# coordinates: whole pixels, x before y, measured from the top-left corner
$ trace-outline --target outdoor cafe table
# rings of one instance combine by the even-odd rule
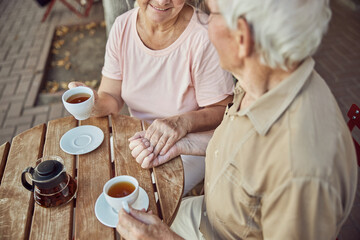
[[[102,192],[104,184],[113,176],[124,175],[131,175],[138,179],[140,186],[147,192],[149,199],[149,210],[158,215],[170,226],[178,209],[183,191],[184,178],[182,162],[180,156],[163,165],[149,170],[142,169],[132,156],[128,144],[128,140],[134,133],[148,127],[143,122],[132,117],[120,115],[112,115],[110,121],[108,117],[98,118],[91,118],[84,121],[77,121],[71,116],[49,121],[47,125],[42,124],[32,128],[14,137],[11,144],[5,143],[0,148],[0,239],[83,239],[87,240],[94,239],[116,239],[117,231],[113,228],[107,227],[98,221],[95,215],[94,208],[97,198]],[[33,193],[25,189],[21,183],[21,173],[25,168],[34,164],[37,159],[46,155],[58,155],[64,160],[66,171],[77,180],[78,187],[76,198],[66,205],[53,208],[44,208],[34,203]],[[93,125],[99,127],[104,133],[104,141],[97,149],[89,153],[76,156],[68,154],[61,150],[59,142],[64,133],[79,125]],[[113,135],[114,147],[114,163],[110,159],[110,135],[111,131]],[[151,179],[152,171],[155,179],[155,184]],[[156,202],[155,192],[159,196]]]

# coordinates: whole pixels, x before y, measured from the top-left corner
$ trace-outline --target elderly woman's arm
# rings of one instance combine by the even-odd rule
[[[99,117],[106,116],[113,113],[115,114],[119,112],[125,103],[121,97],[121,93],[122,81],[108,78],[103,76],[101,82],[98,92],[94,90],[95,102],[94,107],[92,110],[92,116]],[[70,88],[81,86],[87,86],[80,82],[70,82],[68,86]]]
[[[156,157],[158,154],[163,155],[179,140],[189,133],[199,132],[211,130],[215,129],[222,121],[224,112],[227,105],[229,103],[232,101],[233,96],[229,96],[216,104],[210,105],[197,111],[193,111],[167,118],[162,119],[158,119],[153,122],[147,130],[144,137],[150,141],[150,145],[154,147],[154,156]]]

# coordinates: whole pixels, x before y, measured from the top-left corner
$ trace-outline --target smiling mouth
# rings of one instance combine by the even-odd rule
[[[170,8],[159,8],[152,5],[151,5],[153,8],[159,11],[166,11]]]

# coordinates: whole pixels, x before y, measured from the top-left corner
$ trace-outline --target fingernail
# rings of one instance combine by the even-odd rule
[[[145,143],[144,143],[146,147],[149,147],[150,145],[150,143],[146,141]]]
[[[147,150],[152,151],[153,149],[153,147],[151,146],[147,148]]]

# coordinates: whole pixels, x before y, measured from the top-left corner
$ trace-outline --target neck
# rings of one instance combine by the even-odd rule
[[[290,75],[294,70],[295,72],[296,67],[291,70],[287,71],[280,68],[273,69],[269,67],[262,65],[258,59],[248,59],[244,61],[244,66],[241,72],[237,73],[234,73],[234,75],[239,81],[239,83],[246,93],[242,102],[241,107],[246,107],[250,105],[254,102],[264,94],[269,91],[276,86]]]

